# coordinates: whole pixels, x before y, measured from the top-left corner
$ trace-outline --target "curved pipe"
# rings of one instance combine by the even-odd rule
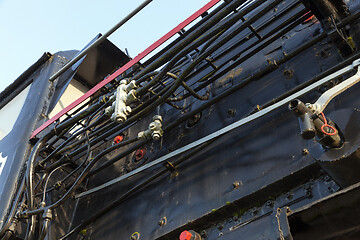
[[[10,212],[8,217],[3,226],[0,232],[0,238],[5,234],[6,230],[8,230],[11,224],[11,222],[16,213],[17,205],[19,204],[21,195],[22,195],[23,191],[25,187],[25,180],[23,179],[20,186],[17,194]]]
[[[298,118],[301,131],[301,134],[304,139],[310,139],[314,138],[316,134],[315,129],[314,123],[311,117],[313,114],[308,107],[306,107],[304,103],[297,99],[292,101],[289,104],[289,110],[292,110]]]
[[[3,238],[1,239],[4,240],[9,240],[11,238],[12,234],[12,232],[10,231],[6,231],[6,232]]]
[[[44,219],[43,225],[40,236],[39,235],[39,240],[44,240],[48,232],[49,227],[50,223],[50,219]]]

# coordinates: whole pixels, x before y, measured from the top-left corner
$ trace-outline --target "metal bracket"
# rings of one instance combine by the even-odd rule
[[[274,215],[273,221],[275,230],[275,234],[277,238],[277,239],[284,240],[292,240],[293,238],[291,234],[288,220],[287,216],[290,212],[290,208],[288,207],[285,207],[281,208],[277,208],[277,209]]]

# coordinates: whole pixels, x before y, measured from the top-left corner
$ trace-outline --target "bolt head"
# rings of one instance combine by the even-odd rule
[[[157,125],[153,122],[149,124],[149,129],[154,130],[155,130],[156,126]]]
[[[251,210],[251,213],[254,214],[258,212],[258,211],[257,207],[253,207]]]
[[[266,206],[270,207],[271,206],[273,205],[273,201],[269,200],[266,201]]]
[[[152,136],[153,139],[156,140],[160,139],[161,138],[160,134],[156,133],[153,133]]]
[[[156,115],[153,117],[153,121],[159,120],[158,121],[162,122],[162,118],[161,115]]]
[[[159,226],[163,227],[162,226],[166,225],[167,221],[167,219],[168,218],[164,217],[158,222]]]
[[[305,148],[305,149],[302,150],[302,155],[304,155],[304,156],[309,154],[309,150]]]
[[[131,107],[127,106],[126,107],[124,111],[125,114],[128,115],[129,115],[132,111]]]
[[[115,121],[117,122],[121,122],[122,123],[126,121],[127,117],[125,116],[118,116]]]
[[[228,117],[235,117],[236,113],[236,109],[228,109]]]
[[[124,79],[120,81],[120,84],[125,84],[126,85],[127,84],[127,80]]]

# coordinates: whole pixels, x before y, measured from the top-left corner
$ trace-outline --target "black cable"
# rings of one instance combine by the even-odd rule
[[[241,19],[245,15],[253,10],[263,4],[267,0],[258,0],[253,3],[242,11],[237,13],[233,14],[233,17],[224,22],[220,25],[209,31],[208,33],[190,44],[183,49],[183,48],[177,50],[172,58],[168,59],[169,61],[161,70],[159,74],[144,86],[136,90],[136,96],[140,96],[146,93],[149,88],[153,86],[164,77],[166,73],[170,71],[172,66],[179,60],[189,52],[195,49],[220,32],[230,28],[235,23]],[[234,10],[229,7],[216,18],[217,21],[219,21]],[[207,51],[202,54],[202,57],[199,56],[198,59],[205,59],[209,54],[215,50],[213,46],[212,49]],[[209,20],[209,29],[216,23],[214,18],[213,20]],[[282,2],[279,0],[274,0],[271,6],[275,6],[274,2],[275,3]],[[136,79],[141,76],[141,72],[133,78]],[[244,26],[251,23],[251,21],[247,21]],[[269,11],[272,8],[266,7]],[[261,16],[259,12],[257,17]],[[254,22],[256,18],[252,18]],[[203,58],[204,54],[207,56]],[[201,62],[198,60],[197,64]],[[194,64],[192,62],[190,65]]]
[[[24,214],[31,216],[44,212],[45,209],[51,209],[49,210],[56,208],[69,198],[71,195],[88,175],[88,173],[97,161],[101,159],[103,156],[112,151],[119,148],[134,142],[138,141],[138,138],[134,138],[124,141],[123,141],[113,146],[108,148],[101,152],[89,162],[89,163],[81,173],[80,175],[75,181],[70,188],[59,200],[45,208],[41,208],[33,210],[25,211]]]
[[[215,15],[228,5],[231,1],[224,1],[221,5],[217,7],[213,10],[206,16],[203,18],[184,33],[179,37],[161,50],[144,63],[145,67],[146,66],[164,56],[164,55],[168,54],[168,51],[185,38],[191,33],[193,32],[197,29],[202,28],[205,22],[206,22]]]
[[[98,138],[94,139],[95,143],[100,141],[110,135],[114,132],[118,131],[141,118],[145,115],[157,107],[153,104],[149,109],[145,109],[137,114],[134,115],[128,119],[126,123],[118,125],[114,124],[111,125],[113,128],[102,134]],[[242,17],[239,13],[236,18],[231,19],[215,29],[202,38],[202,40],[194,43],[189,47],[185,50],[183,50],[182,54],[186,54],[191,48],[195,48],[202,43],[202,41],[208,40],[212,35],[216,34],[221,31],[225,28],[230,28],[232,25],[234,23]],[[218,21],[220,21],[226,12],[227,14],[232,12],[232,8],[238,4],[245,1],[236,1],[223,12],[215,18],[211,20],[212,22],[206,24],[207,28],[214,24]],[[240,13],[244,15],[259,6],[267,0],[260,0],[262,1],[257,1]],[[163,77],[162,74],[166,74],[166,67],[160,71],[162,72],[156,76],[152,81],[152,84],[155,84],[159,79]],[[177,61],[181,54],[176,54],[178,55],[173,58],[172,62],[167,64],[167,67],[170,68]],[[133,78],[135,80],[148,73],[144,70],[138,75]],[[178,87],[178,85],[169,92],[171,94],[167,94],[166,98],[174,92]],[[156,101],[156,104],[160,104],[166,100],[163,99],[157,99],[161,101]],[[142,89],[144,90],[149,89],[151,84]],[[142,91],[139,88],[138,91]]]
[[[102,209],[97,212],[77,226],[75,227],[66,234],[59,239],[61,240],[65,239],[69,237],[73,234],[80,231],[82,229],[93,222],[100,217],[113,209],[137,191],[141,189],[147,185],[163,175],[169,171],[166,167],[134,187]],[[203,144],[192,151],[190,153],[186,154],[182,157],[181,157],[172,163],[172,165],[176,167],[177,166],[183,162],[190,159],[194,157],[194,155],[198,153],[205,148],[215,141],[217,138]]]
[[[0,231],[0,238],[5,234],[6,230],[10,227],[12,219],[13,219],[16,213],[16,210],[20,201],[20,198],[23,194],[23,192],[25,188],[25,180],[23,177],[23,180],[22,180],[16,196],[13,203],[8,216],[6,220],[2,225],[2,227]]]
[[[165,92],[164,96],[160,96],[162,97],[158,99],[158,104],[157,106],[165,102],[164,100],[166,100],[165,97],[165,96],[170,94],[170,95],[178,88],[174,87],[180,83],[181,84],[185,82],[183,81],[179,81],[180,77],[178,78],[175,82],[173,86]],[[133,116],[139,116],[139,114],[144,114],[152,110],[153,110],[153,106],[155,106],[155,104],[151,104],[149,108],[147,108],[135,115]],[[190,70],[194,65],[195,64],[190,64],[190,65],[187,69],[187,71],[192,71]],[[187,77],[186,72],[185,74],[181,76],[182,79],[185,79],[186,75]],[[30,199],[31,197],[31,192],[30,194]],[[243,84],[242,86],[244,86]],[[89,145],[88,143],[87,145]]]
[[[181,83],[184,79],[196,66],[202,59],[206,58],[206,55],[210,53],[216,49],[216,47],[215,46],[203,53],[201,57],[200,56],[189,65],[181,74],[175,81],[169,90],[163,95],[150,104],[147,108],[136,114],[132,116],[128,119],[128,122],[136,121],[137,119],[141,119],[141,116],[147,114],[152,111],[156,109],[156,107],[160,105],[165,102],[168,97],[179,87]],[[92,175],[109,166],[120,159],[122,159],[118,157],[116,157],[106,163],[98,168],[91,172],[90,175]],[[260,13],[264,14],[274,7],[277,4],[283,0],[274,0],[273,3],[268,6],[266,6]],[[254,9],[258,6],[257,4],[261,5],[260,1],[255,4],[256,5],[251,5]],[[251,21],[250,21],[243,25],[245,26],[251,23]],[[231,39],[228,34],[227,38],[227,41]],[[159,76],[161,74],[158,74],[155,78]],[[240,17],[240,13],[238,17],[239,19]],[[165,67],[162,71],[164,71]],[[249,10],[253,8],[248,9]]]
[[[79,135],[91,128],[103,119],[99,118],[94,122],[90,124],[86,127],[84,128],[80,131],[74,134],[65,141],[62,143],[54,150],[44,159],[38,162],[38,165],[43,166],[45,162],[46,162],[57,154],[58,152],[61,153],[67,150],[65,147],[68,143]],[[90,107],[91,109],[91,111],[87,111],[88,114],[89,112],[93,115],[99,111],[100,111],[110,103],[108,102],[106,102],[99,106],[97,104],[95,109],[95,107]],[[89,115],[84,113],[83,112],[84,117],[87,117]],[[77,123],[73,121],[71,121],[75,123],[73,125]],[[83,119],[79,119],[79,121],[81,120]],[[71,146],[73,147],[77,146],[75,145],[76,146]]]
[[[309,12],[289,25],[285,28],[283,29],[271,38],[266,41],[256,48],[248,53],[247,54],[236,61],[229,66],[223,69],[221,68],[226,66],[228,62],[232,60],[233,59],[231,59],[217,68],[222,70],[204,82],[193,90],[198,91],[215,81],[224,75],[228,72],[236,67],[248,59],[253,56],[261,50],[272,43],[278,39],[286,33],[290,31],[296,26],[298,25],[311,15],[311,13]],[[217,70],[216,69],[213,73],[217,72]]]
[[[217,23],[219,22],[225,17],[234,11],[240,5],[248,0],[237,0],[230,3],[226,6],[220,11],[215,14],[209,19],[202,24],[197,30],[192,32],[185,38],[179,42],[175,45],[159,58],[155,61],[150,63],[147,67],[132,78],[136,80],[148,73],[157,69],[163,65],[171,59],[181,51],[188,45],[196,40],[211,28]],[[196,47],[195,48],[190,50],[194,50]],[[264,2],[263,0],[260,1]]]

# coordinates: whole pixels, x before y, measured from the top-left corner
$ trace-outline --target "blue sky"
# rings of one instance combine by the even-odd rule
[[[106,0],[100,1],[86,0],[64,0],[60,1],[46,0],[34,0],[30,1],[20,0],[0,0],[0,29],[1,33],[0,42],[0,91],[10,84],[45,52],[53,53],[65,50],[81,49],[99,33],[104,33],[144,1],[142,0]],[[123,50],[127,48],[132,58],[204,5],[211,0],[155,0],[142,11],[112,35],[108,39]]]

